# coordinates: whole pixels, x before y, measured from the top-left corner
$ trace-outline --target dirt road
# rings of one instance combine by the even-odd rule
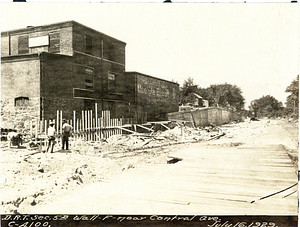
[[[188,143],[142,150],[122,151],[121,146],[112,146],[105,152],[97,152],[100,148],[95,146],[83,154],[73,149],[71,153],[37,154],[28,159],[24,158],[27,151],[5,150],[1,153],[1,172],[3,177],[1,186],[2,202],[2,212],[9,213],[96,213],[151,214],[155,213],[166,214],[205,214],[275,214],[294,214],[297,210],[297,157],[297,145],[283,127],[287,122],[275,120],[263,120],[255,122],[247,122],[221,126],[227,135],[217,140]],[[176,157],[182,161],[172,164],[167,164],[168,156]],[[82,144],[81,151],[86,148]]]
[[[282,126],[286,125],[286,122],[262,120],[263,121],[223,126],[227,136],[214,141],[182,145],[172,147],[169,156],[176,157],[179,161],[173,164],[168,164],[163,162],[143,165],[137,168],[131,169],[117,176],[113,176],[103,181],[88,186],[45,206],[32,210],[33,213],[75,213],[148,214],[206,214],[229,215],[297,215],[298,193],[296,168],[288,154],[295,154],[295,143]]]

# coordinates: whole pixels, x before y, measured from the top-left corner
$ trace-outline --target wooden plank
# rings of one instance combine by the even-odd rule
[[[155,130],[150,129],[139,124],[137,124],[137,126],[152,132]]]
[[[44,130],[46,136],[47,134],[47,120],[44,120]]]
[[[37,141],[38,135],[38,119],[35,119],[35,138]]]

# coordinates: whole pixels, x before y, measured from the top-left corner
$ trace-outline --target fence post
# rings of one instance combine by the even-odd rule
[[[60,132],[62,135],[62,111],[60,111]]]
[[[97,110],[97,103],[95,103],[95,113],[96,125],[96,129],[98,125],[97,122],[98,117]]]
[[[35,139],[37,143],[38,133],[38,120],[36,117],[35,122]]]
[[[76,118],[76,112],[74,109],[73,114],[73,125],[74,127],[73,128],[75,133]]]
[[[101,125],[102,123],[102,132],[103,138],[106,138],[105,133],[106,135],[105,128],[105,111],[102,111],[102,117],[101,121],[102,119]]]
[[[57,116],[56,127],[56,131],[58,135],[59,132],[59,112],[57,109]]]
[[[81,118],[79,122],[80,132],[80,139],[82,139],[82,120]]]
[[[98,120],[99,124],[98,122],[99,128],[99,135],[100,139],[104,138],[102,136],[101,126],[102,128],[101,122],[102,118],[100,117]]]
[[[47,120],[44,121],[45,123],[44,122],[45,126],[44,124],[45,131],[45,135],[47,135]]]
[[[32,121],[31,119],[30,128],[30,140],[32,140],[33,134],[33,126]]]

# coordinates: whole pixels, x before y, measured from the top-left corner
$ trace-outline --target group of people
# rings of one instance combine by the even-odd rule
[[[62,146],[62,150],[63,150],[66,148],[67,151],[69,148],[69,138],[71,134],[72,126],[68,124],[66,120],[63,120],[62,131],[62,136],[61,140]],[[48,144],[47,151],[48,153],[50,148],[50,153],[53,153],[55,142],[56,131],[54,127],[54,123],[52,121],[49,125],[48,132],[47,131],[48,137]]]
[[[62,150],[64,150],[66,148],[67,151],[69,148],[69,138],[71,134],[72,128],[72,126],[68,124],[66,120],[63,120],[62,131],[61,144],[62,142]],[[53,153],[54,146],[56,142],[55,143],[56,137],[56,131],[54,127],[54,123],[52,122],[50,122],[49,127],[47,131],[48,139],[48,143],[47,152]],[[12,131],[7,134],[8,146],[10,149],[13,145],[14,146],[19,148],[22,143],[21,133],[15,132]]]

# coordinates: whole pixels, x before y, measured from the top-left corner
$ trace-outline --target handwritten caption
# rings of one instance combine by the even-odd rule
[[[1,224],[7,224],[2,226],[15,227],[54,227],[54,224],[58,222],[74,222],[78,221],[89,222],[134,222],[134,224],[147,221],[150,222],[172,222],[179,221],[188,223],[189,222],[194,222],[201,223],[201,226],[214,227],[280,227],[280,225],[276,225],[274,222],[264,221],[255,221],[245,218],[243,219],[247,221],[235,221],[231,219],[225,220],[227,219],[223,217],[221,218],[217,216],[196,216],[198,215],[191,216],[173,215],[175,216],[159,215],[136,215],[138,216],[127,215],[121,216],[123,215],[2,215],[1,220]]]

